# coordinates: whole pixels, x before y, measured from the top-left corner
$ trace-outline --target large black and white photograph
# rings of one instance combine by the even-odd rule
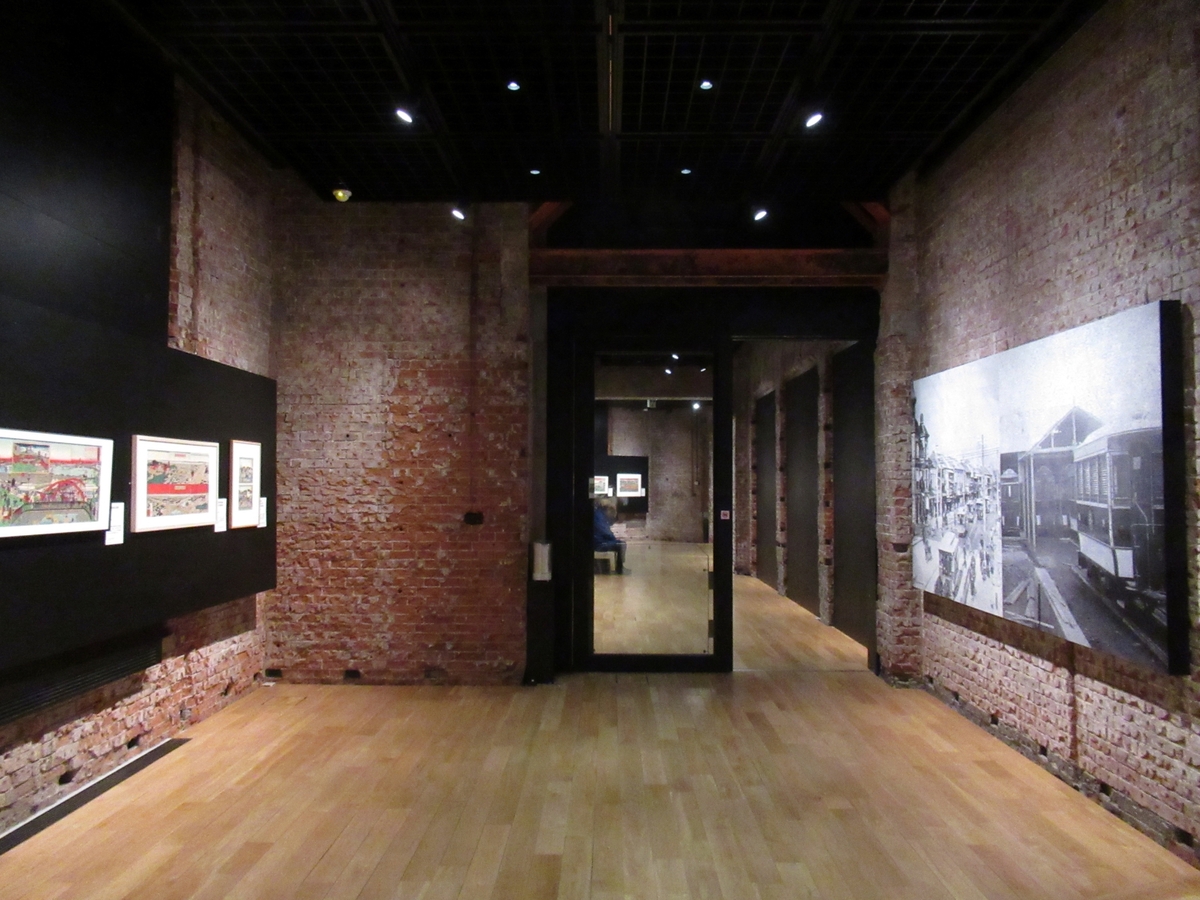
[[[1165,587],[1161,307],[1156,302],[915,381],[916,419],[913,460],[914,582],[916,587],[1164,672],[1167,668],[1167,601]]]

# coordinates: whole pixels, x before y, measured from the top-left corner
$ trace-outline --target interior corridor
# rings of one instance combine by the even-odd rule
[[[737,579],[735,673],[720,675],[570,675],[551,685],[528,688],[277,685],[260,689],[183,734],[189,743],[0,857],[0,894],[5,898],[290,898],[521,898],[722,898],[742,900],[952,898],[1163,900],[1200,896],[1200,873],[921,691],[894,689],[867,672],[862,648],[753,579]]]

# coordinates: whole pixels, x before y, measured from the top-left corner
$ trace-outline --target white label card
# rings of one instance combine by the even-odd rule
[[[227,530],[228,502],[227,498],[218,498],[216,503],[217,513],[217,518],[214,527],[214,532],[223,532]]]
[[[262,528],[267,527],[267,497],[260,497],[259,502],[259,518],[257,527]]]
[[[124,513],[126,508],[124,503],[115,502],[110,504],[110,519],[109,528],[105,534],[105,545],[118,545],[124,543],[125,523]]]

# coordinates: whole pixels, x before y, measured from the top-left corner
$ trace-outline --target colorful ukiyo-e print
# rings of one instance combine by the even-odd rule
[[[45,440],[21,440],[0,437],[0,529],[19,529],[31,526],[86,525],[101,523],[100,503],[104,485],[101,446]]]
[[[149,455],[146,464],[146,511],[149,516],[156,517],[191,515],[208,512],[210,472],[208,455],[201,453],[157,451]]]

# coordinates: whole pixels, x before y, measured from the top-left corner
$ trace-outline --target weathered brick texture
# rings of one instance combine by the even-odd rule
[[[123,761],[179,733],[187,724],[203,719],[255,686],[263,665],[263,641],[256,612],[260,594],[168,621],[163,663],[0,728],[0,832],[89,781],[106,774]],[[181,87],[176,94],[179,103],[169,297],[171,346],[264,375],[268,368],[271,301],[267,167],[191,92]]]
[[[893,230],[890,285],[885,289],[879,389],[881,532],[905,543],[904,469],[912,418],[905,393],[905,378],[927,375],[1157,299],[1180,299],[1186,306],[1187,401],[1191,619],[1196,621],[1197,495],[1195,424],[1195,330],[1200,297],[1197,233],[1200,221],[1197,48],[1200,13],[1189,0],[1116,0],[1105,7],[943,164],[920,181],[906,180],[893,191],[892,210],[913,236]],[[885,665],[913,675],[913,636],[921,645],[921,670],[939,691],[952,693],[1096,780],[1108,807],[1118,794],[1192,835],[1200,833],[1200,704],[1196,669],[1190,679],[1160,676],[996,619],[988,623],[936,605],[920,619],[918,603],[905,586],[903,560],[885,560],[881,549],[880,653]]]
[[[277,306],[279,586],[266,610],[270,664],[292,680],[340,681],[351,668],[369,682],[514,682],[522,675],[529,490],[529,385],[527,208],[517,204],[478,207],[464,224],[454,220],[445,205],[337,204],[319,201],[300,185],[287,185],[277,198]],[[483,513],[483,525],[463,524],[468,510]]]

